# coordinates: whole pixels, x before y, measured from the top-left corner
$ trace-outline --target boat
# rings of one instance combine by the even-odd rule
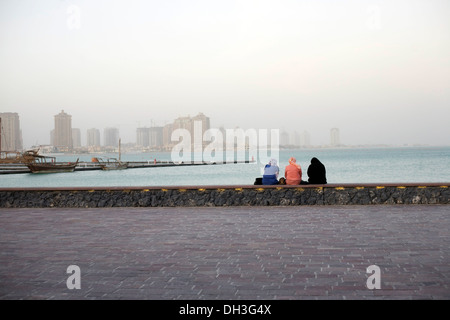
[[[24,152],[18,151],[0,151],[0,164],[26,164],[27,162],[31,162],[34,158],[34,156],[38,155],[39,149],[31,149]]]
[[[21,152],[11,151],[0,151],[0,164],[13,164],[22,163],[22,154]]]
[[[94,157],[93,162],[98,162],[101,169],[106,171],[109,170],[121,170],[126,169],[128,168],[128,164],[127,162],[123,162],[114,158],[105,158],[107,159],[99,158],[95,158]]]
[[[15,151],[0,151],[0,164],[23,164],[27,162],[28,161],[32,160],[33,154],[37,152],[34,150],[30,150],[25,152]]]
[[[93,162],[98,162],[101,169],[106,171],[113,170],[120,170],[127,169],[128,167],[128,163],[126,162],[122,162],[121,159],[121,139],[119,139],[119,159],[113,158],[104,158],[106,159],[100,158],[92,158]]]
[[[52,173],[69,172],[73,172],[78,164],[79,160],[78,158],[75,162],[56,162],[56,157],[40,155],[36,153],[31,154],[32,159],[30,161],[29,157],[25,163],[31,172],[32,173]]]

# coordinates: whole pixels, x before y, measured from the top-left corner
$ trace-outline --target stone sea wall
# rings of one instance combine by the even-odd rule
[[[165,207],[188,206],[289,206],[312,205],[362,205],[385,204],[449,204],[449,183],[426,184],[396,184],[324,185],[286,186],[213,186],[169,187],[165,188],[157,187],[146,188],[142,187],[86,188],[69,188],[39,189],[35,188],[21,189],[0,189],[0,208],[51,208],[78,207],[85,208],[108,207]]]

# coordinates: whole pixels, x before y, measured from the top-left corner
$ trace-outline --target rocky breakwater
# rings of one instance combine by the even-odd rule
[[[145,188],[141,187],[125,188],[55,188],[39,189],[35,188],[23,189],[0,189],[0,208],[29,208],[76,207],[85,208],[108,207],[165,207],[188,206],[289,206],[312,205],[361,205],[384,204],[449,204],[449,183],[439,183],[437,184],[392,184],[376,185],[370,184],[348,185],[266,186],[221,186],[177,187],[164,188],[158,187]]]

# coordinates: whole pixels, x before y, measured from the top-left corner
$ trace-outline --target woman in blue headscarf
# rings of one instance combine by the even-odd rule
[[[278,180],[279,168],[277,164],[277,160],[275,159],[271,159],[269,163],[265,166],[264,171],[262,182],[263,185],[275,185],[279,183]]]

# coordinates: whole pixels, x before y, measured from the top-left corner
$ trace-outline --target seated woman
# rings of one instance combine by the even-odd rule
[[[263,186],[264,185],[274,185],[278,184],[278,180],[279,168],[277,165],[277,161],[275,159],[271,159],[269,163],[265,166],[262,181]]]
[[[316,158],[315,157],[311,159],[311,163],[309,167],[308,168],[307,173],[309,178],[308,181],[311,184],[327,184],[326,174],[326,170],[324,165]]]
[[[285,172],[286,184],[289,185],[299,185],[301,181],[302,175],[302,170],[300,165],[296,163],[296,159],[292,156],[289,160],[289,165],[285,167]]]

